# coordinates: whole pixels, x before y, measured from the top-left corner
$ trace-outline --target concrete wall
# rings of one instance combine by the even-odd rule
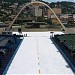
[[[73,28],[65,28],[65,33],[75,33],[75,27]]]
[[[49,27],[49,25],[40,25],[40,28],[45,28]]]

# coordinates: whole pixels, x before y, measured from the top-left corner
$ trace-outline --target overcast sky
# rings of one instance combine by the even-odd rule
[[[42,0],[48,2],[52,2],[63,1],[68,1],[75,2],[75,0]]]

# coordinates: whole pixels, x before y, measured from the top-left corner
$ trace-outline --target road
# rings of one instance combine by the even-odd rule
[[[73,73],[71,69],[60,53],[53,43],[50,38],[50,32],[24,32],[28,34],[28,37],[25,37],[23,41],[18,50],[18,51],[15,56],[14,59],[11,64],[7,72],[7,75],[12,74],[56,74],[54,75],[58,74],[56,75],[61,74],[73,74]],[[60,34],[63,32],[55,32],[55,34]]]

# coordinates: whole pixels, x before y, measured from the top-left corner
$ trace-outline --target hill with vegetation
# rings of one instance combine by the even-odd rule
[[[6,2],[17,3],[15,2],[19,3],[24,3],[25,2],[26,3],[32,1],[30,0],[0,0],[1,3],[3,1]]]
[[[52,3],[45,2],[46,3],[52,8],[54,8],[54,7],[60,7],[62,9],[62,12],[63,14],[75,14],[75,10],[74,9],[75,9],[75,3],[73,2],[62,1],[62,2],[52,2]],[[22,4],[22,3],[27,3],[27,2],[30,2],[31,0],[0,0],[0,4],[1,2],[4,1],[4,2],[16,3],[16,2]],[[44,2],[44,1],[43,1]]]
[[[55,7],[60,7],[62,9],[62,13],[65,14],[75,14],[75,3],[73,2],[61,1],[63,2],[57,2],[55,3],[53,2],[49,4],[51,8],[52,6],[52,8]]]

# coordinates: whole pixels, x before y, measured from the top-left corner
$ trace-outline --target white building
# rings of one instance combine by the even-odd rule
[[[5,23],[1,22],[0,21],[0,26],[3,25],[5,25]]]
[[[69,14],[62,14],[61,13],[60,18],[66,18],[67,19]]]
[[[38,16],[42,16],[42,9],[38,9]]]
[[[38,7],[35,7],[35,16],[42,16],[42,9],[38,9]]]
[[[75,13],[73,16],[74,22],[75,24]]]
[[[35,8],[35,16],[42,16],[42,9],[38,8],[40,7],[38,6],[33,7]]]

